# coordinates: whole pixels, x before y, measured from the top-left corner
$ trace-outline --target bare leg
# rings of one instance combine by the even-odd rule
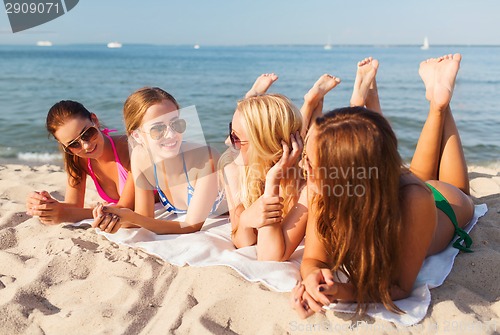
[[[324,74],[317,80],[313,86],[309,91],[304,97],[304,103],[301,108],[301,112],[303,119],[303,127],[300,135],[304,138],[311,124],[317,117],[322,115],[323,104],[324,96],[341,82],[340,78],[335,77],[328,74]]]
[[[426,88],[426,97],[430,102],[430,108],[428,117],[423,127],[411,165],[410,170],[421,179],[428,182],[441,192],[451,205],[456,216],[460,227],[466,226],[473,214],[473,204],[469,196],[469,184],[466,164],[458,132],[449,106],[452,96],[456,77],[459,69],[461,58],[460,54],[456,54],[428,60],[421,63],[419,72]],[[438,221],[431,244],[428,251],[428,256],[442,251],[447,246],[454,235],[455,229],[451,221],[442,211],[438,210]]]
[[[461,57],[458,53],[428,60],[421,63],[419,72],[426,87],[426,97],[430,102],[430,111],[421,133],[410,168],[413,173],[423,180],[439,180],[453,185],[462,190],[465,194],[469,194],[469,183],[466,164],[460,139],[449,105],[452,95],[456,77],[459,69]]]
[[[366,108],[377,113],[382,114],[382,111],[379,98],[377,85],[376,82],[376,78],[374,78],[371,85],[370,86],[368,94],[366,100],[366,105],[365,103]]]
[[[471,194],[470,193],[468,171],[461,141],[450,107],[448,106],[444,125],[442,142],[441,143],[441,156],[438,173],[438,180],[454,185],[467,195]]]
[[[362,106],[376,112],[381,113],[381,109],[375,77],[379,66],[378,60],[368,57],[357,63],[357,71],[350,103],[351,106]]]
[[[273,73],[267,73],[259,76],[254,83],[251,89],[246,93],[245,98],[247,98],[265,94],[269,88],[278,78],[278,76]]]

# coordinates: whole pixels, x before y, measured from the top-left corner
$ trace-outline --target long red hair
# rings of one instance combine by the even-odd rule
[[[400,240],[402,234],[399,187],[403,164],[397,149],[397,139],[387,120],[381,115],[361,107],[348,107],[332,111],[317,119],[315,125],[318,134],[315,148],[318,160],[313,170],[321,191],[314,197],[310,208],[318,209],[315,214],[317,231],[321,240],[330,254],[333,270],[343,271],[355,288],[358,313],[365,313],[368,302],[381,302],[388,309],[394,312],[403,313],[394,303],[390,296],[390,288],[398,272]]]

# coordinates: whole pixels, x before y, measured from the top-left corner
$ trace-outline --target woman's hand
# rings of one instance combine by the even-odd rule
[[[268,196],[262,195],[248,208],[241,213],[240,219],[240,223],[243,223],[246,227],[253,228],[261,228],[261,227],[273,224],[281,224],[283,219],[282,215],[283,203],[283,198],[276,196]]]
[[[305,289],[304,283],[299,283],[292,291],[290,297],[290,304],[292,308],[296,311],[301,319],[304,319],[310,316],[316,312],[325,313],[321,305],[313,299]]]
[[[333,275],[330,269],[324,268],[318,268],[311,272],[310,272],[302,282],[305,288],[305,290],[313,300],[327,307],[334,299],[333,294],[336,293],[337,285],[333,279]]]
[[[289,168],[294,166],[300,159],[302,154],[303,148],[303,144],[302,139],[299,132],[290,135],[292,150],[290,151],[288,144],[282,140],[283,154],[279,161],[269,170],[266,176],[266,191],[269,185],[271,188],[277,182],[279,186],[279,181],[284,177],[285,177]],[[268,181],[271,183],[268,185]]]
[[[27,215],[38,216],[40,220],[43,224],[50,225],[54,225],[62,222],[63,211],[63,207],[61,203],[55,199],[54,200],[47,191],[43,191],[39,192],[35,191],[28,194],[26,202],[26,211]]]
[[[115,214],[105,211],[110,208],[115,208],[117,207],[104,206],[100,203],[93,209],[92,213],[94,218],[94,221],[91,226],[94,228],[98,228],[102,231],[109,233],[116,233],[121,227],[121,221],[122,223],[121,217]]]

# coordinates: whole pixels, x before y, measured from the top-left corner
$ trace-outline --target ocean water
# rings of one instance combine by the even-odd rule
[[[303,96],[322,73],[329,73],[341,78],[343,82],[325,98],[325,110],[348,105],[356,70],[357,61],[370,55],[381,61],[377,77],[382,108],[398,135],[401,154],[405,160],[410,160],[428,110],[424,87],[418,75],[418,64],[427,58],[460,51],[463,57],[452,103],[452,110],[462,137],[466,158],[469,164],[498,167],[500,154],[500,47],[434,46],[425,51],[416,46],[339,46],[325,51],[322,46],[258,46],[216,47],[203,46],[199,49],[187,46],[124,45],[122,49],[109,49],[101,45],[69,45],[44,48],[33,46],[0,46],[0,163],[15,160],[35,162],[59,162],[60,158],[56,141],[48,137],[45,127],[45,119],[48,109],[59,100],[70,99],[79,101],[96,114],[106,126],[124,132],[122,113],[123,103],[129,94],[142,86],[158,86],[172,93],[182,106],[196,105],[206,139],[220,150],[224,149],[227,127],[237,102],[251,86],[256,77],[262,73],[275,72],[280,78],[269,91],[287,95],[298,106],[302,105]]]

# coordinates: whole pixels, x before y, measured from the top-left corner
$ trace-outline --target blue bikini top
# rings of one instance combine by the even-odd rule
[[[160,188],[157,175],[156,164],[153,163],[154,169],[154,174],[156,185],[156,189],[158,193],[159,197],[161,203],[167,211],[177,214],[186,214],[187,210],[178,209],[170,202],[164,193]],[[190,183],[188,175],[185,161],[184,157],[184,153],[181,151],[182,158],[183,162],[183,167],[187,183],[188,184],[187,189],[187,202],[188,208],[195,190]],[[210,214],[214,213],[224,198],[224,193],[221,191],[219,191],[217,197],[211,210]]]

